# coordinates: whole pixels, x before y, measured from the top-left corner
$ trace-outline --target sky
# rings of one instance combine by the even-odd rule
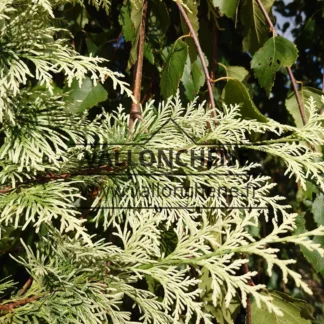
[[[276,24],[276,26],[280,26],[281,27],[287,22],[291,23],[290,24],[289,28],[283,33],[280,31],[278,31],[278,34],[290,40],[290,41],[294,41],[294,38],[291,31],[294,27],[295,23],[294,22],[294,18],[290,17],[285,17],[283,16],[279,13],[275,11],[274,14],[275,14],[277,19]],[[287,5],[295,0],[283,0],[286,5]]]

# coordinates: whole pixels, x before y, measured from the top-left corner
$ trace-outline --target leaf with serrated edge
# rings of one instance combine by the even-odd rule
[[[191,12],[187,11],[187,15],[195,33],[198,38],[199,26],[198,11],[199,1],[193,0],[188,0],[185,5],[189,8]],[[197,56],[197,48],[192,38],[185,38],[185,43],[187,43],[189,48],[189,53],[191,61],[193,62],[196,60]],[[182,29],[184,34],[189,34],[189,29],[181,14],[180,18],[181,20]]]
[[[223,91],[222,97],[226,104],[235,104],[239,103],[241,104],[240,108],[242,116],[252,119],[255,119],[261,122],[267,122],[267,118],[258,110],[253,101],[251,97],[247,88],[238,80],[229,80],[226,85]]]
[[[316,251],[311,251],[305,248],[306,247],[301,247],[301,251],[307,260],[313,267],[317,273],[319,273],[324,277],[324,258]],[[324,206],[324,195],[322,193],[316,197],[312,207],[312,211],[314,215],[314,219],[318,225],[324,225],[324,218],[322,215],[322,210]],[[303,215],[299,215],[296,221],[297,228],[294,234],[300,234],[306,232],[306,218],[308,214]],[[320,244],[323,249],[324,247],[324,237],[315,237],[313,240],[314,243]],[[310,214],[311,218],[313,216]]]
[[[304,126],[300,113],[297,102],[294,92],[292,92],[288,97],[286,100],[286,108],[293,118],[296,126],[300,128]],[[299,92],[305,106],[306,101],[311,97],[314,99],[317,107],[322,107],[323,103],[322,105],[321,97],[323,94],[321,90],[315,88],[307,87],[303,87],[303,91],[299,91]],[[305,112],[306,114],[306,118],[308,118],[309,114],[307,110]]]
[[[238,0],[213,0],[213,4],[214,6],[219,8],[221,13],[225,15],[230,18],[236,17],[235,16],[236,11],[238,4]]]
[[[277,36],[270,39],[265,43],[263,47],[256,52],[251,62],[251,66],[254,70],[254,74],[258,81],[261,86],[265,89],[268,96],[269,96],[275,80],[275,76],[280,67],[290,67],[296,62],[298,55],[298,51],[296,47],[293,43],[281,36]]]
[[[170,50],[165,64],[162,71],[160,84],[162,96],[166,99],[174,95],[177,91],[181,77],[182,77],[188,53],[188,47],[182,40],[177,40],[172,46]]]
[[[269,37],[269,28],[263,15],[256,1],[257,0],[243,0],[241,5],[240,12],[240,17],[242,24],[244,28],[243,49],[245,51],[247,51],[253,54],[264,44]],[[275,0],[261,0],[262,3],[267,13],[271,16],[270,12]]]
[[[192,101],[197,95],[201,87],[204,85],[205,81],[205,77],[200,59],[198,57],[196,61],[191,64],[190,58],[188,55],[186,62],[184,72],[181,80],[183,84],[185,89],[185,93],[188,99],[188,100]]]
[[[249,72],[243,67],[239,66],[227,66],[226,69],[228,77],[234,78],[242,82],[249,76]]]
[[[137,59],[137,51],[139,39],[140,28],[142,19],[143,9],[143,2],[139,0],[135,0],[128,3],[127,1],[123,6],[119,18],[119,22],[123,29],[123,34],[126,41],[131,41],[132,45],[130,53],[129,61],[128,62],[127,69],[129,69],[136,63]]]
[[[285,294],[278,292],[273,292],[271,293],[262,293],[265,295],[270,294],[273,299],[272,303],[282,311],[283,315],[282,317],[277,316],[274,312],[270,313],[267,308],[263,303],[259,309],[256,304],[257,303],[252,303],[251,308],[251,312],[252,324],[268,323],[285,324],[312,324],[312,317],[310,313],[308,304],[304,301],[300,299],[296,299],[289,296]]]

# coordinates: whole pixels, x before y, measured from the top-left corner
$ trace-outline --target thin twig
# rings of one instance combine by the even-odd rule
[[[287,70],[293,86],[293,88],[296,98],[298,105],[299,110],[304,126],[307,122],[307,118],[306,115],[300,95],[297,87],[297,83],[295,78],[290,67],[287,67]]]
[[[9,304],[1,305],[0,306],[0,311],[4,310],[5,311],[12,311],[15,307],[27,304],[35,301],[42,297],[39,296],[31,296],[33,297],[22,299],[24,300],[17,301]]]
[[[211,109],[213,109],[213,117],[216,117],[215,105],[213,92],[213,88],[211,83],[209,74],[204,56],[198,39],[196,34],[190,21],[185,10],[180,3],[176,2],[180,12],[182,15],[190,31],[190,34],[195,43],[203,68],[205,76],[208,89],[209,96]]]
[[[304,125],[307,123],[307,119],[302,100],[301,101],[300,95],[298,91],[296,79],[295,78],[290,67],[286,67],[293,87],[294,92],[297,102],[300,114]],[[274,37],[276,37],[277,33],[273,24],[268,14],[261,1],[262,0],[256,0],[257,3],[261,11],[264,16],[269,27],[272,32]]]
[[[25,284],[22,289],[18,294],[20,296],[25,294],[25,293],[31,285],[33,281],[33,279],[34,278],[30,277],[29,278]]]
[[[24,185],[33,184],[44,184],[52,181],[59,180],[66,180],[76,176],[85,175],[83,176],[94,175],[104,175],[108,173],[114,173],[122,170],[128,167],[127,162],[119,166],[113,167],[109,165],[104,165],[96,167],[91,168],[81,169],[77,171],[69,173],[50,173],[40,176],[35,179],[29,180],[22,182],[16,183],[16,187],[14,188],[10,186],[5,187],[5,188],[0,190],[0,194],[8,194],[11,190],[16,189]]]
[[[277,36],[277,33],[273,24],[268,14],[261,1],[262,0],[256,0],[257,3],[259,7],[267,22],[268,26],[269,26],[271,31],[273,34],[273,36]]]
[[[132,103],[131,111],[130,112],[129,127],[130,131],[133,127],[135,120],[141,117],[141,110],[140,106],[141,98],[142,74],[143,68],[144,48],[145,38],[145,27],[147,10],[148,4],[148,0],[144,0],[142,11],[142,18],[140,27],[139,38],[138,50],[137,61],[134,67],[135,74],[134,79],[134,86],[133,91],[136,102]]]

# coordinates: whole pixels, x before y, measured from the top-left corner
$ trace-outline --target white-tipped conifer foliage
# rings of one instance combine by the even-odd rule
[[[287,173],[304,187],[309,179],[324,189],[324,163],[313,148],[324,143],[323,115],[319,114],[312,98],[306,106],[309,114],[308,123],[299,129],[270,120],[266,123],[243,119],[238,105],[227,106],[214,117],[205,103],[193,102],[184,108],[178,96],[160,104],[148,103],[144,108],[141,122],[136,122],[132,132],[128,128],[128,115],[121,106],[111,114],[104,112],[92,121],[84,114],[70,114],[63,96],[53,93],[53,73],[63,73],[69,86],[74,79],[81,83],[88,74],[95,83],[110,78],[117,90],[132,96],[119,74],[107,69],[102,58],[80,56],[66,40],[57,36],[66,34],[64,30],[53,27],[53,6],[69,1],[3,0],[0,5],[0,120],[1,126],[0,169],[0,239],[14,240],[18,232],[33,231],[36,238],[32,244],[22,241],[24,254],[12,257],[33,279],[31,286],[25,292],[9,277],[0,277],[0,323],[116,323],[212,323],[212,317],[206,306],[230,305],[237,299],[245,308],[247,295],[253,296],[258,306],[264,305],[279,316],[284,315],[272,302],[271,296],[263,293],[267,288],[263,285],[251,285],[250,281],[257,273],[253,268],[242,274],[242,266],[248,262],[248,255],[264,257],[270,277],[274,266],[279,267],[285,282],[291,281],[308,293],[313,293],[291,266],[296,260],[280,259],[278,245],[290,243],[317,251],[324,257],[324,251],[309,238],[324,235],[324,228],[320,227],[310,232],[293,235],[297,216],[285,202],[285,197],[271,196],[271,190],[275,185],[268,177],[251,173],[260,167],[255,163],[241,165],[233,158],[224,163],[199,170],[200,177],[194,176],[197,171],[189,162],[191,154],[183,155],[184,163],[175,166],[176,171],[170,177],[168,164],[145,164],[137,163],[145,142],[153,153],[166,146],[173,149],[173,155],[182,150],[198,154],[211,148],[226,147],[228,156],[239,146],[251,151],[256,150],[281,158],[287,167]],[[118,151],[121,156],[131,154],[133,163],[109,169],[103,165],[89,166],[89,159],[98,156],[98,150],[107,154]],[[217,196],[198,191],[193,197],[174,194],[176,188],[189,185],[213,188]],[[256,238],[250,232],[264,216],[272,229],[271,233],[262,238]],[[170,190],[170,196],[157,195],[148,189],[157,184]],[[88,1],[98,8],[108,9],[109,1]],[[274,136],[272,140],[251,141],[251,136],[256,134],[262,139]],[[236,190],[237,194],[230,199],[223,188]],[[135,321],[131,316],[132,306],[140,314]],[[96,226],[98,235],[90,234],[89,228]],[[155,293],[158,288],[164,292],[161,299]],[[253,195],[245,194],[247,186],[253,191]],[[101,168],[102,172],[93,174],[93,168]],[[137,195],[144,187],[147,191],[145,195]],[[110,237],[105,233],[109,230],[114,234]],[[97,192],[94,197],[90,195],[96,188]],[[86,201],[87,212],[82,207]]]

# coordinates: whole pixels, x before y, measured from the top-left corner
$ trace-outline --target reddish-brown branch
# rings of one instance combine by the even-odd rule
[[[0,311],[12,311],[15,307],[24,305],[35,301],[42,297],[39,296],[31,296],[33,297],[23,299],[9,304],[1,305],[0,306]]]
[[[307,119],[302,101],[300,95],[298,91],[296,79],[295,78],[290,67],[287,68],[287,69],[293,88],[295,96],[297,101],[300,114],[302,118],[304,126],[307,122]],[[256,0],[257,3],[261,11],[265,18],[268,25],[274,36],[274,37],[278,35],[273,24],[268,14],[261,1],[262,0]]]
[[[6,187],[5,188],[0,190],[0,194],[5,194],[9,192],[11,189],[12,191],[12,187],[8,186]]]
[[[34,183],[39,184],[44,184],[52,181],[59,180],[65,180],[70,178],[74,176],[85,175],[91,175],[106,174],[102,172],[107,172],[111,173],[119,171],[127,167],[126,163],[116,167],[112,167],[108,165],[105,165],[97,167],[78,170],[77,172],[65,173],[61,174],[49,173],[45,175],[40,176],[35,179],[26,181],[26,182],[17,183],[17,187],[15,188],[25,185]],[[1,195],[2,194],[6,194],[10,192],[10,191],[15,189],[10,186],[0,190]]]
[[[19,296],[24,295],[27,290],[28,290],[31,285],[33,281],[33,279],[34,278],[30,277],[25,284],[22,289],[18,294]]]
[[[295,78],[290,67],[287,67],[287,70],[293,86],[293,88],[296,98],[298,105],[299,110],[304,126],[307,122],[307,119],[303,104],[297,87],[297,83]]]
[[[142,74],[143,68],[144,48],[145,40],[145,27],[147,10],[148,4],[148,0],[144,0],[142,11],[142,18],[140,27],[139,38],[138,50],[137,61],[134,67],[134,71],[135,70],[133,91],[136,102],[133,103],[131,109],[130,114],[129,125],[129,129],[131,130],[136,119],[141,118],[141,110],[140,106],[141,98]]]
[[[269,26],[271,31],[272,31],[274,36],[277,36],[277,33],[273,24],[268,14],[261,1],[262,0],[256,0],[257,3],[259,7],[267,22],[268,26]]]
[[[200,58],[205,76],[208,89],[210,104],[211,108],[215,109],[215,104],[214,100],[213,89],[211,79],[207,68],[207,64],[204,57],[198,38],[196,34],[185,10],[180,3],[176,2],[177,5],[190,31],[191,36],[194,41],[197,48],[198,54]],[[216,117],[216,114],[215,110],[213,110],[213,117]]]

